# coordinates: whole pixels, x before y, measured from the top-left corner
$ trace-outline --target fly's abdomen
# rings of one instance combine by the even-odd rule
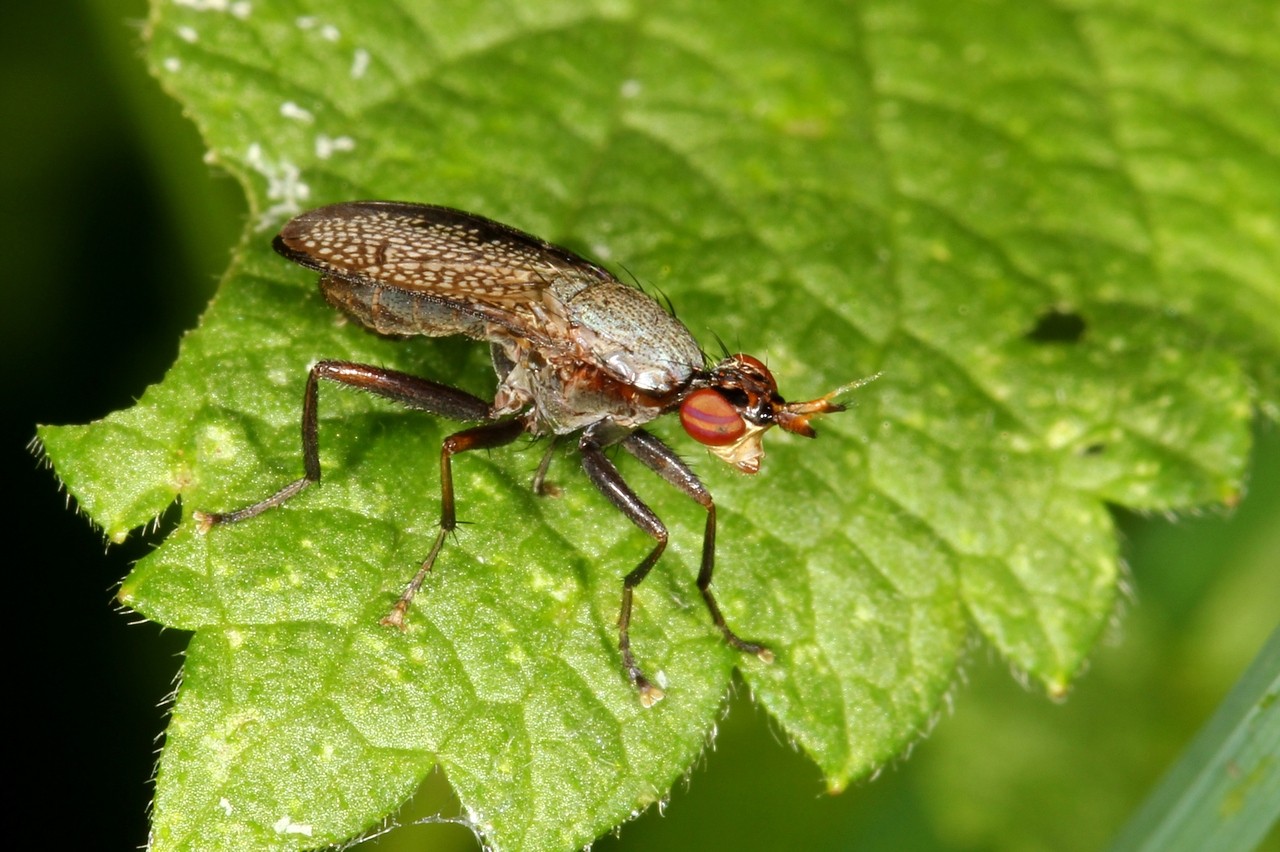
[[[456,303],[446,302],[420,291],[413,291],[370,280],[350,280],[326,274],[320,281],[320,287],[327,301],[366,327],[382,334],[440,336],[460,334],[479,339],[484,338],[484,322],[460,308]]]

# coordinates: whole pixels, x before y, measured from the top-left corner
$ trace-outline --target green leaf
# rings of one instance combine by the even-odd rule
[[[182,523],[124,582],[120,599],[147,618],[195,632],[160,767],[153,827],[155,848],[300,848],[342,841],[378,823],[438,764],[485,842],[502,849],[578,848],[663,796],[705,747],[735,665],[760,703],[820,767],[833,791],[881,767],[931,725],[973,633],[1053,695],[1064,695],[1114,610],[1120,573],[1109,503],[1162,512],[1239,499],[1253,412],[1280,413],[1280,267],[1279,62],[1267,4],[1243,5],[1231,17],[1201,6],[899,3],[714,6],[540,3],[459,11],[444,3],[290,5],[188,1],[156,5],[148,30],[147,61],[200,127],[215,162],[242,178],[254,216],[222,288],[166,378],[131,409],[86,427],[43,427],[39,436],[78,505],[115,540],[182,500]],[[563,497],[536,499],[527,486],[541,447],[463,455],[454,465],[463,527],[449,542],[402,635],[377,625],[437,533],[439,441],[453,426],[352,393],[320,392],[322,482],[278,512],[198,536],[190,511],[244,506],[299,475],[298,415],[307,366],[334,357],[403,369],[488,395],[494,383],[483,347],[461,340],[386,341],[338,320],[306,274],[269,251],[270,233],[302,208],[355,197],[416,200],[476,210],[614,264],[670,296],[695,334],[767,356],[786,395],[804,399],[881,370],[848,412],[823,420],[818,442],[771,434],[763,473],[748,479],[710,461],[698,468],[721,508],[716,589],[731,625],[776,650],[774,666],[743,658],[722,644],[694,588],[704,511],[626,458],[622,472],[671,528],[671,547],[639,591],[632,637],[642,663],[667,681],[667,700],[645,711],[621,673],[615,645],[621,580],[651,545],[591,487],[567,451],[552,466]],[[663,423],[656,430],[698,462],[689,444]]]

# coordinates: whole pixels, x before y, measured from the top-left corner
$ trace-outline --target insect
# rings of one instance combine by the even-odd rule
[[[733,354],[711,364],[685,326],[645,293],[576,254],[489,219],[445,207],[378,201],[338,203],[307,212],[288,222],[272,244],[283,257],[321,273],[319,284],[325,299],[368,328],[385,335],[465,336],[489,342],[498,382],[493,401],[413,375],[369,365],[333,360],[318,361],[309,371],[302,408],[303,476],[262,501],[230,512],[195,512],[199,531],[247,520],[282,504],[320,480],[317,407],[321,380],[350,386],[450,420],[480,424],[445,437],[441,452],[441,528],[426,558],[382,623],[404,630],[408,609],[457,523],[451,459],[458,453],[507,445],[527,433],[554,439],[534,477],[534,490],[541,493],[555,441],[574,434],[587,477],[612,504],[656,542],[650,551],[623,579],[618,631],[622,667],[646,708],[663,699],[663,691],[636,662],[629,633],[634,592],[660,558],[669,540],[665,525],[624,480],[604,450],[616,445],[703,507],[707,513],[697,585],[716,627],[731,646],[771,663],[773,655],[764,645],[741,638],[728,626],[710,587],[715,563],[716,506],[707,488],[680,456],[642,426],[661,415],[676,411],[687,434],[745,474],[758,472],[763,454],[761,436],[771,427],[814,438],[811,418],[844,409],[834,399],[860,381],[808,402],[785,402],[766,364],[747,354]]]

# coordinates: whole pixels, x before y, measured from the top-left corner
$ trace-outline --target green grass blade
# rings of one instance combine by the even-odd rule
[[[1280,629],[1276,630],[1207,724],[1120,833],[1111,848],[1113,852],[1133,850],[1197,850],[1216,849],[1245,850],[1255,848],[1280,817],[1280,681]]]

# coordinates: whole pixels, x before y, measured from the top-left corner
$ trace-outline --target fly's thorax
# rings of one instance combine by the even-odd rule
[[[653,420],[671,407],[666,398],[653,396],[617,379],[606,370],[588,363],[571,359],[548,361],[536,352],[513,364],[500,381],[494,407],[501,403],[507,409],[496,414],[528,413],[531,430],[539,434],[568,434],[605,422],[615,425],[620,436]]]
[[[703,362],[701,350],[687,328],[642,291],[611,278],[594,280],[586,284],[580,279],[552,282],[552,289],[565,307],[571,323],[570,334],[579,349],[591,360],[601,365],[618,381],[644,393],[663,395],[685,385]]]

